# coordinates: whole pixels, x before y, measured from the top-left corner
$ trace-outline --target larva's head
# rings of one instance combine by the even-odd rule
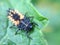
[[[9,9],[8,12],[8,19],[10,17],[15,20],[16,20],[16,21],[20,19],[20,17],[17,12],[14,11],[16,10]]]
[[[24,16],[16,10],[12,9],[9,9],[8,12],[8,18],[9,16],[15,20],[19,20],[24,18]]]

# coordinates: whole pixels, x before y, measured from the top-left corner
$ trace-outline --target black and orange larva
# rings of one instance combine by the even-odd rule
[[[34,23],[30,21],[30,18],[32,17],[28,17],[24,15],[23,15],[19,12],[18,11],[13,9],[9,9],[8,12],[8,16],[9,20],[11,20],[14,25],[17,26],[18,29],[15,34],[18,34],[16,33],[20,30],[23,30],[27,32],[27,33],[32,30],[33,26]]]

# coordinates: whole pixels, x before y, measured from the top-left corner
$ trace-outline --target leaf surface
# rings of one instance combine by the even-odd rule
[[[42,16],[35,8],[31,3],[30,0],[0,0],[0,44],[3,45],[46,45],[46,42],[44,38],[43,37],[42,32],[41,34],[41,29],[44,25],[45,27],[46,22],[47,24],[48,19]],[[12,25],[14,24],[10,23],[12,22],[8,20],[7,17],[7,10],[10,8],[15,9],[22,13],[22,14],[26,14],[24,13],[28,12],[27,16],[34,16],[34,17],[33,21],[39,25],[34,27],[34,31],[31,33],[30,34],[30,38],[31,36],[33,40],[28,39],[26,35],[24,35],[26,34],[21,31],[20,34],[15,35],[15,33],[17,29],[15,28],[10,29],[12,28],[8,28]]]

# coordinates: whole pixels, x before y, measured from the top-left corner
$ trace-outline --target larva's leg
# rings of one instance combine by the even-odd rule
[[[18,32],[18,31],[22,30],[20,29],[19,29],[15,32],[15,36]]]
[[[34,22],[32,22],[32,24],[38,26],[38,24]]]
[[[32,39],[29,35],[27,30],[26,33],[27,38],[28,38],[32,40]]]
[[[12,26],[9,27],[12,28],[16,25],[12,25]]]

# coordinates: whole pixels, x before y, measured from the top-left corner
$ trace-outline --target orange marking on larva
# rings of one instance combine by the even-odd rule
[[[19,20],[15,21],[11,16],[8,16],[9,20],[11,20],[14,25],[15,23],[16,27],[19,23]]]
[[[9,20],[14,21],[13,17],[12,19],[11,17],[12,16],[8,16]]]
[[[14,10],[10,10],[10,14],[12,12],[14,14],[15,14]]]
[[[9,20],[12,20],[11,16],[8,16]]]
[[[19,23],[19,21],[14,21],[14,24],[17,26]]]
[[[15,10],[15,13],[19,13],[18,10]]]
[[[15,14],[15,11],[14,10],[10,11],[14,14]]]
[[[10,13],[9,14],[10,16],[14,16]]]
[[[12,16],[8,16],[9,20],[10,20],[14,23],[15,23],[13,18],[10,17]]]
[[[20,15],[20,19],[24,19],[24,16],[22,15]]]

